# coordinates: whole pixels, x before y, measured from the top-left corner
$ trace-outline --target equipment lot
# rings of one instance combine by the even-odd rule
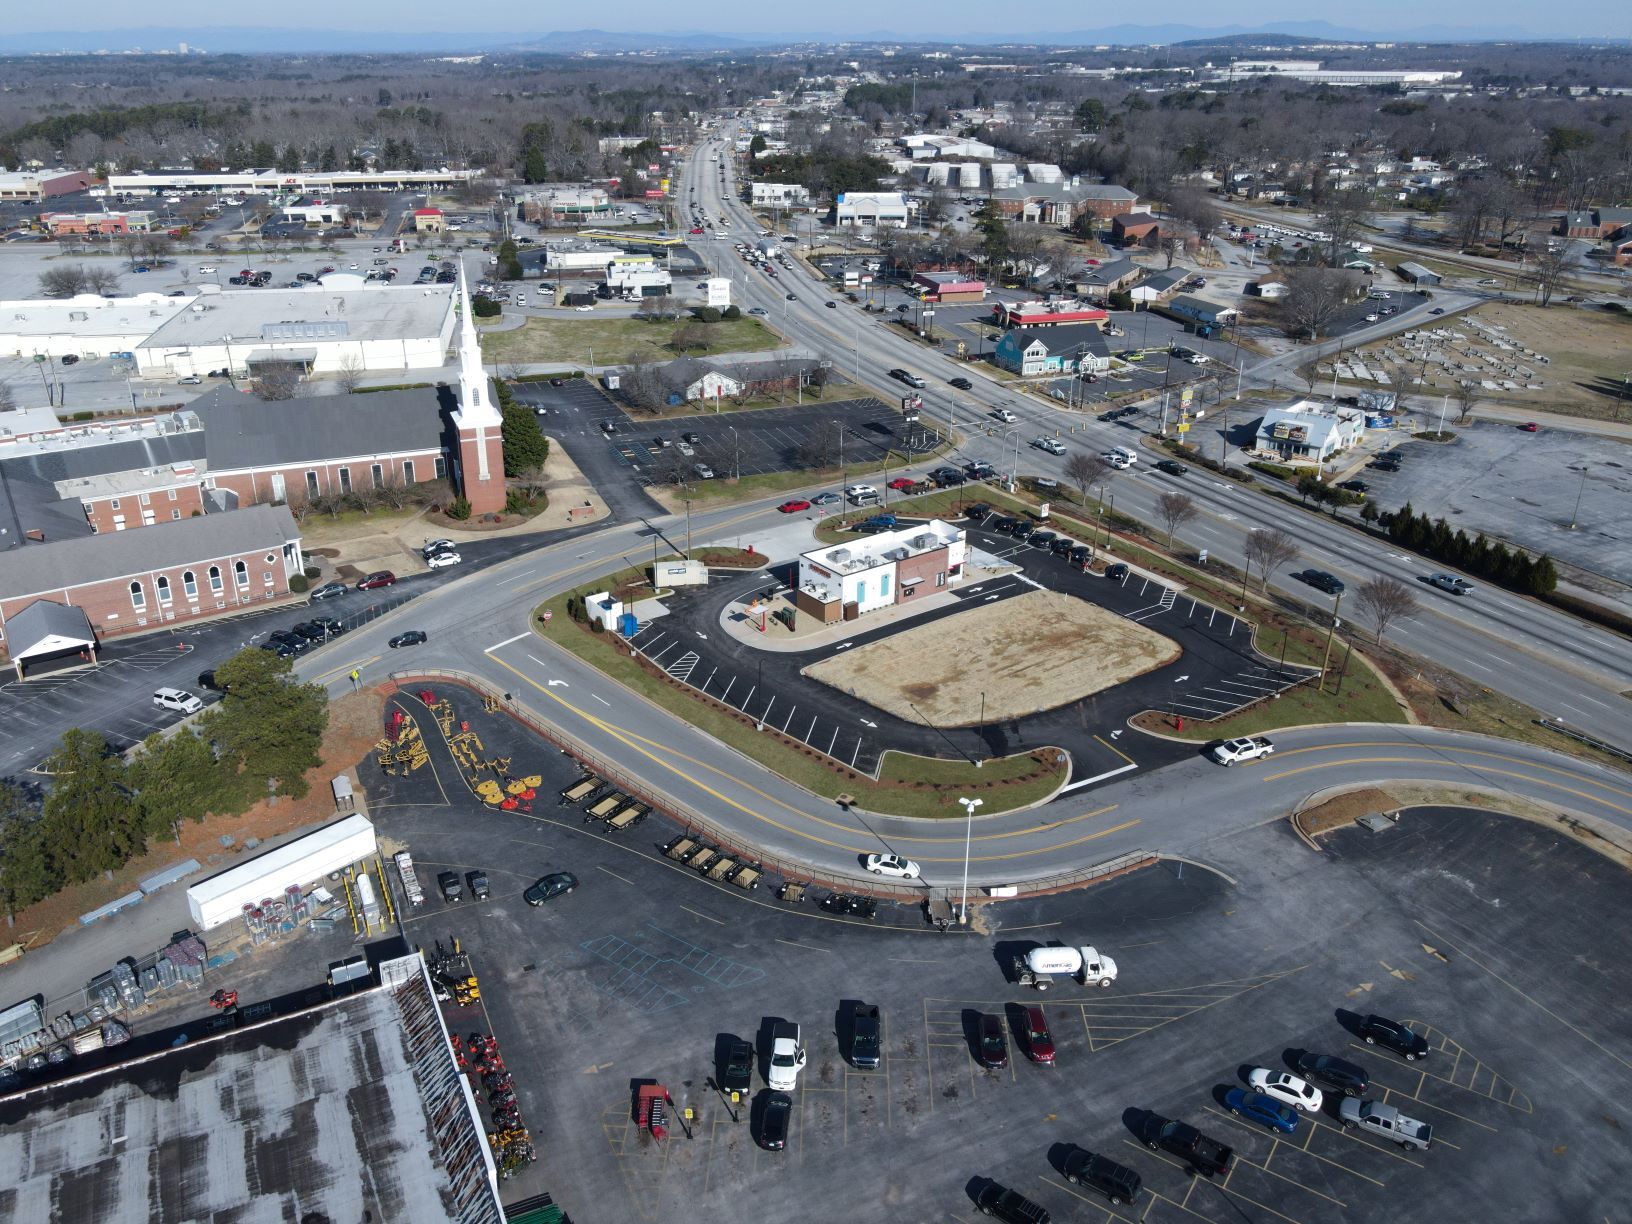
[[[1614,1118],[1632,1081],[1617,1045],[1614,1004],[1632,985],[1625,934],[1600,922],[1629,902],[1625,874],[1552,833],[1483,813],[1414,811],[1386,833],[1338,832],[1320,861],[1279,825],[1256,827],[1217,849],[1236,886],[1201,868],[1160,865],[1077,894],[1007,903],[984,914],[992,934],[870,928],[711,883],[655,854],[668,829],[650,823],[622,843],[596,837],[552,802],[531,817],[478,810],[448,787],[451,803],[377,808],[383,835],[409,843],[422,872],[483,867],[493,876],[494,900],[450,908],[433,899],[407,923],[410,943],[459,936],[483,977],[483,1003],[515,1079],[541,1160],[507,1199],[543,1182],[574,1215],[653,1221],[729,1215],[750,1197],[762,1219],[795,1219],[814,1201],[835,1218],[873,1219],[882,1200],[899,1218],[973,1220],[967,1185],[985,1176],[1019,1188],[1063,1219],[1281,1220],[1304,1224],[1351,1219],[1602,1219],[1631,1168]],[[1435,1125],[1435,1146],[1417,1154],[1341,1131],[1330,1114],[1303,1118],[1295,1135],[1275,1138],[1220,1111],[1214,1097],[1254,1063],[1274,1067],[1306,1048],[1362,1063],[1394,1105]],[[799,1078],[787,1151],[763,1152],[750,1137],[764,1075],[762,1035],[772,1017],[800,1021],[810,1061]],[[1122,976],[1104,992],[1062,981],[1046,996],[1006,983],[1000,966],[1014,950],[1052,939],[1092,943],[1118,960]],[[1188,1121],[1237,1150],[1234,1170],[1210,1182],[1133,1142],[1126,1114],[1147,1109]],[[1042,1003],[1058,1049],[1056,1067],[1033,1066],[1017,1044],[1001,1071],[976,1066],[969,1038],[980,1013],[1004,1015],[1011,1040],[1021,1005]],[[1077,1143],[1137,1169],[1146,1199],[1120,1211],[1064,1183],[1056,1169]],[[1337,1015],[1375,1010],[1428,1024],[1434,1049],[1426,1063],[1409,1065],[1354,1040]],[[882,1006],[883,1066],[859,1072],[841,1060],[836,1012],[850,998]],[[658,1144],[631,1121],[633,1083],[658,1079],[693,1116]],[[761,1047],[749,1099],[734,1109],[713,1087],[716,1051],[733,1036]],[[531,910],[519,895],[543,871],[566,869],[583,883],[572,895]],[[1592,964],[1555,956],[1564,947],[1592,947]],[[1358,927],[1338,916],[1365,911]]]
[[[1445,445],[1404,438],[1392,449],[1405,459],[1397,473],[1370,469],[1354,473],[1371,486],[1368,497],[1382,508],[1395,509],[1409,501],[1416,511],[1439,517],[1471,536],[1479,531],[1622,582],[1632,582],[1632,541],[1623,528],[1632,488],[1632,448],[1612,438],[1592,438],[1590,456],[1581,434],[1547,429],[1531,434],[1505,423],[1478,422],[1454,430],[1457,439]],[[1424,560],[1418,566],[1424,576],[1436,567]]]

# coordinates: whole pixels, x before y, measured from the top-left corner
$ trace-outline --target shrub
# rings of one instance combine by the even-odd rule
[[[309,582],[307,578],[304,574],[297,574],[290,577],[289,582],[289,591],[296,593],[304,593],[309,590]]]
[[[468,520],[472,512],[470,504],[463,496],[457,496],[446,507],[445,513],[448,518],[457,521]]]
[[[702,306],[694,309],[693,313],[697,320],[706,324],[718,323],[722,319],[721,311],[717,308],[709,306]]]
[[[85,410],[87,411],[79,411],[72,413],[69,419],[73,421],[84,421],[93,419],[95,415],[94,411]]]
[[[318,578],[321,572],[319,567],[312,565],[306,565],[303,571],[304,577],[309,580]]]
[[[725,308],[721,313],[721,319],[728,321],[734,321],[741,318],[742,312],[739,306],[731,305]]]
[[[491,318],[499,316],[502,312],[502,304],[496,300],[483,296],[478,296],[473,299],[472,306],[474,316],[478,318]]]

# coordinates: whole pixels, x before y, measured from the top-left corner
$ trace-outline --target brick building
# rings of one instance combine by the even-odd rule
[[[1145,247],[1154,247],[1160,239],[1162,231],[1160,222],[1148,212],[1120,213],[1112,218],[1112,241],[1123,248],[1138,246]]]
[[[288,595],[290,577],[301,572],[304,564],[299,530],[286,507],[258,506],[234,513],[190,518],[157,530],[81,537],[16,546],[0,553],[0,646],[4,645],[6,622],[40,599],[82,609],[99,639],[261,604]]]
[[[152,227],[153,213],[146,211],[129,212],[43,213],[40,218],[42,225],[54,236],[92,235],[113,236],[146,232]]]
[[[966,533],[942,521],[933,519],[928,522],[802,553],[793,601],[799,610],[827,624],[858,618],[866,613],[950,589],[961,580],[967,556]]]
[[[98,181],[91,172],[59,168],[5,173],[0,173],[0,201],[40,202],[52,197],[87,190]]]

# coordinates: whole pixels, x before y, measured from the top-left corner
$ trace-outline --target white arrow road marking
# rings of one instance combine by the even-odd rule
[[[870,728],[877,729],[878,724],[865,718],[861,718],[859,721]]]
[[[546,681],[548,687],[570,687],[567,682],[555,679],[550,679]]]

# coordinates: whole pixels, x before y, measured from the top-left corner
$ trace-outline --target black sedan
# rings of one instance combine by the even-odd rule
[[[1350,479],[1337,484],[1337,488],[1349,491],[1357,494],[1364,495],[1369,492],[1369,485],[1358,479]]]
[[[1369,1086],[1369,1075],[1362,1067],[1335,1056],[1305,1051],[1297,1060],[1296,1069],[1298,1074],[1327,1088],[1342,1092],[1351,1097],[1359,1097]]]
[[[578,881],[572,873],[560,872],[547,875],[524,891],[523,898],[530,906],[540,906],[549,900],[569,893],[577,887]]]
[[[1003,1068],[1008,1066],[1008,1052],[1007,1041],[1002,1018],[996,1014],[982,1013],[979,1018],[979,1060],[982,1066],[989,1068]]]
[[[960,376],[949,379],[949,385],[956,389],[968,391],[972,390],[973,384],[966,378]]]
[[[405,632],[389,639],[388,646],[393,649],[426,643],[428,639],[427,632],[415,630]]]
[[[792,1101],[787,1094],[780,1092],[770,1092],[765,1096],[761,1112],[759,1143],[765,1150],[779,1151],[785,1148],[791,1119]]]
[[[1312,569],[1307,569],[1299,575],[1302,581],[1315,588],[1329,594],[1341,594],[1346,588],[1342,581],[1328,572]]]
[[[1188,467],[1173,460],[1163,459],[1154,464],[1156,470],[1175,476],[1181,476],[1187,473]]]

